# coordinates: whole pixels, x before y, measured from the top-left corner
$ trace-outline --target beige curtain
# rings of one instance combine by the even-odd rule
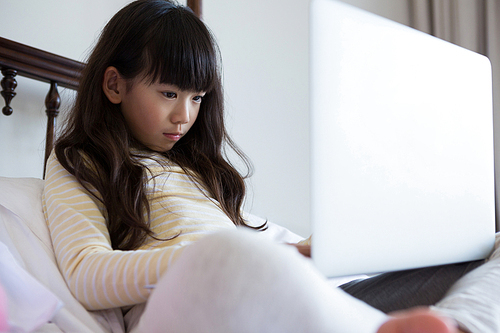
[[[482,54],[488,57],[492,63],[493,81],[494,121],[495,137],[495,159],[496,169],[497,207],[500,207],[500,87],[500,1],[496,0],[408,0],[410,12],[410,25],[414,28]],[[500,215],[497,211],[497,230],[500,230]]]

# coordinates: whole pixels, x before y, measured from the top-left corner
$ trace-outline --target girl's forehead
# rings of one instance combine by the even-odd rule
[[[149,83],[145,83],[147,84],[155,87],[159,89],[166,90],[171,90],[185,92],[204,93],[206,92],[204,91],[198,91],[181,89],[180,87],[174,84],[168,83],[162,83],[158,81],[157,82]]]

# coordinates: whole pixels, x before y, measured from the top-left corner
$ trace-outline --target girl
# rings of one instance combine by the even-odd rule
[[[392,318],[331,286],[293,247],[273,244],[260,239],[253,233],[232,230],[237,226],[249,226],[241,212],[245,191],[243,178],[225,158],[224,148],[232,148],[246,161],[227,135],[224,124],[222,91],[217,50],[214,40],[204,24],[188,10],[165,0],[138,0],[125,7],[113,17],[104,29],[82,75],[76,101],[65,128],[48,163],[43,199],[43,206],[59,267],[75,297],[89,310],[120,308],[125,315],[126,330],[130,332],[386,332],[456,332],[453,322],[424,309],[416,309]],[[251,228],[262,230],[266,225]]]

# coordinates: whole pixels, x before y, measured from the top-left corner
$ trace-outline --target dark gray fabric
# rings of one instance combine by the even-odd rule
[[[484,260],[470,262],[394,272],[381,274],[371,278],[353,281],[340,286],[345,292],[386,313],[418,306],[426,306],[433,305],[443,298],[446,293],[455,282],[470,271],[484,263]]]

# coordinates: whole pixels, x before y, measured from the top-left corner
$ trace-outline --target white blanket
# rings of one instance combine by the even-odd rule
[[[32,178],[10,178],[0,177],[0,242],[2,243],[0,255],[0,282],[4,287],[9,301],[10,319],[31,317],[24,324],[21,331],[31,331],[38,326],[37,332],[103,332],[121,333],[125,332],[122,313],[120,309],[90,312],[85,309],[73,296],[67,286],[58,268],[53,252],[51,240],[42,211],[41,198],[44,180]],[[280,242],[297,242],[302,238],[284,228],[272,223],[268,223],[269,229],[261,234],[264,238]],[[247,217],[252,225],[261,225],[265,220],[249,214]],[[25,309],[26,304],[35,305],[33,314],[21,313],[20,308]],[[23,292],[20,292],[18,284],[31,286]],[[42,297],[48,302],[42,306],[38,306]],[[18,281],[14,276],[23,276],[23,282]]]
[[[53,293],[45,287],[27,272],[21,268],[12,255],[6,245],[0,242],[0,281],[5,291],[7,302],[8,324],[11,332],[29,332],[39,328],[51,320],[63,305],[62,301]],[[0,206],[0,212],[6,208]]]

